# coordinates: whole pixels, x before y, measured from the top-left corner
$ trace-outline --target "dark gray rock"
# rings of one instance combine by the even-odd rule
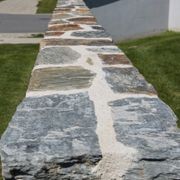
[[[102,46],[98,47],[87,48],[88,51],[99,53],[118,53],[122,52],[120,49],[115,46],[113,47],[109,47],[103,46],[101,47]]]
[[[14,116],[1,140],[1,153],[4,177],[8,179],[22,178],[23,179],[41,179],[45,180],[66,179],[97,179],[96,175],[91,172],[91,170],[102,157],[97,136],[95,132],[96,128],[96,120],[93,103],[90,101],[87,93],[77,93],[79,94],[65,95],[55,95],[32,98],[26,98],[18,107]]]
[[[76,62],[79,57],[80,59],[81,55],[79,53],[73,50],[69,47],[50,47],[42,49],[39,53],[36,61],[36,65],[47,64],[70,64]]]
[[[49,68],[37,69],[33,71],[29,86],[29,91],[34,91],[53,90],[65,90],[78,89],[90,87],[95,74],[91,72],[88,70],[84,69],[81,67],[74,67],[69,66],[67,67],[55,67]]]
[[[162,180],[171,179],[178,179],[180,176],[180,132],[176,128],[176,117],[170,108],[157,98],[127,98],[125,99],[119,100],[109,103],[112,109],[112,113],[116,135],[117,140],[128,146],[135,148],[138,152],[138,156],[130,169],[129,169],[124,177],[125,180],[154,179]]]
[[[80,32],[82,31],[76,31],[78,32],[74,32],[70,35],[73,36],[79,37],[90,38],[106,38],[110,36],[104,31],[84,31]]]
[[[114,92],[118,92],[121,93],[125,92],[130,93],[143,93],[152,94],[156,93],[152,85],[148,84],[146,80],[144,78],[138,71],[137,69],[133,67],[129,68],[123,68],[109,67],[107,68],[103,68],[105,75],[106,80]]]

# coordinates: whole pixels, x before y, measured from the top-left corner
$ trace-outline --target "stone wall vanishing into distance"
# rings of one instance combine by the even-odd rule
[[[113,179],[122,180],[171,180],[180,178],[180,135],[179,131],[176,127],[176,117],[170,108],[159,99],[153,87],[144,78],[132,64],[125,54],[114,45],[111,38],[97,22],[82,0],[59,0],[50,22],[44,39],[41,44],[41,48],[35,64],[27,93],[25,98],[19,106],[1,140],[1,155],[3,175],[6,180],[33,180],[37,179],[48,180],[101,180],[108,180]]]

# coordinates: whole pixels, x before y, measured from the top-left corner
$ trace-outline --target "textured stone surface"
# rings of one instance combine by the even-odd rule
[[[176,128],[176,121],[177,119],[171,109],[160,100],[157,98],[125,98],[127,99],[117,100],[108,104],[111,106],[114,125],[117,140],[128,146],[136,148],[138,152],[138,155],[131,167],[126,173],[124,179],[128,180],[137,179],[135,180],[143,179],[156,179],[160,180],[179,179],[180,175],[180,139],[179,132]]]
[[[106,38],[110,36],[104,31],[86,31],[80,32],[81,31],[77,32],[74,32],[70,35],[78,37],[91,38]]]
[[[99,54],[98,56],[101,58],[104,64],[114,65],[117,64],[131,64],[129,60],[126,55],[120,54]]]
[[[142,75],[138,72],[136,68],[133,67],[129,68],[123,68],[110,67],[106,68],[103,68],[104,72],[105,72],[106,80],[114,92],[118,92],[121,93],[125,92],[130,93],[145,93],[149,94],[156,93],[152,85],[148,84],[147,82]]]
[[[120,49],[115,46],[113,47],[104,46],[100,47],[95,47],[87,48],[88,51],[99,53],[120,53],[121,52]]]
[[[60,36],[64,34],[64,32],[58,31],[47,31],[45,34],[46,37],[51,36]]]
[[[77,89],[86,88],[90,86],[95,74],[87,70],[80,67],[72,67],[68,66],[70,67],[55,67],[49,68],[37,69],[33,71],[29,86],[29,91],[58,90],[66,90]]]
[[[96,179],[96,176],[90,171],[102,157],[97,136],[95,132],[96,126],[96,116],[95,118],[93,103],[90,101],[87,93],[78,93],[80,94],[66,95],[57,95],[45,96],[37,98],[26,98],[19,106],[15,115],[14,115],[9,127],[1,139],[1,148],[2,160],[4,168],[4,177],[8,179],[30,179],[41,179],[45,180],[66,179]]]
[[[56,24],[54,25],[50,25],[48,28],[49,31],[64,31],[77,30],[82,29],[79,25],[75,24]]]
[[[110,40],[97,40],[91,39],[93,40],[89,39],[64,39],[58,38],[60,39],[44,39],[41,43],[41,48],[43,48],[45,46],[53,46],[68,45],[81,45],[94,46],[98,46],[113,45],[112,41]]]
[[[96,24],[96,20],[93,16],[91,17],[82,17],[72,18],[68,19],[68,21],[73,22],[80,24],[88,24],[89,25]]]
[[[81,55],[77,52],[73,50],[69,47],[50,47],[42,49],[39,53],[36,61],[36,65],[47,64],[69,64],[73,63],[78,60],[77,59],[81,57]]]

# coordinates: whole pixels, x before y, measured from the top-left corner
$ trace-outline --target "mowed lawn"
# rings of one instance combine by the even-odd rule
[[[15,111],[18,104],[21,102],[25,95],[27,89],[30,76],[37,54],[39,50],[39,45],[0,45],[0,137],[4,131],[5,130]],[[0,167],[0,180],[2,180],[1,173],[1,164]]]
[[[57,2],[57,0],[39,0],[38,6],[36,7],[38,7],[37,12],[38,13],[52,13],[56,6]]]
[[[118,45],[126,54],[130,59],[134,65],[139,69],[140,73],[142,73],[147,80],[149,82],[153,84],[158,93],[159,97],[171,107],[179,119],[177,123],[180,128],[180,33],[171,32],[167,32],[160,35],[146,38],[119,43]]]

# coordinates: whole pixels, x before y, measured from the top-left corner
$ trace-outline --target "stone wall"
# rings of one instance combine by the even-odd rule
[[[159,179],[167,180],[180,178],[180,136],[179,132],[176,128],[176,117],[170,108],[159,99],[154,88],[144,78],[132,64],[123,52],[114,45],[111,38],[97,22],[82,0],[59,0],[50,22],[44,39],[41,44],[41,48],[35,64],[26,97],[18,107],[7,129],[1,139],[1,156],[4,178],[8,180],[12,179],[34,180],[32,179],[55,180],[66,179],[77,180],[86,179],[93,180],[97,179],[108,180],[112,179],[137,180]]]

